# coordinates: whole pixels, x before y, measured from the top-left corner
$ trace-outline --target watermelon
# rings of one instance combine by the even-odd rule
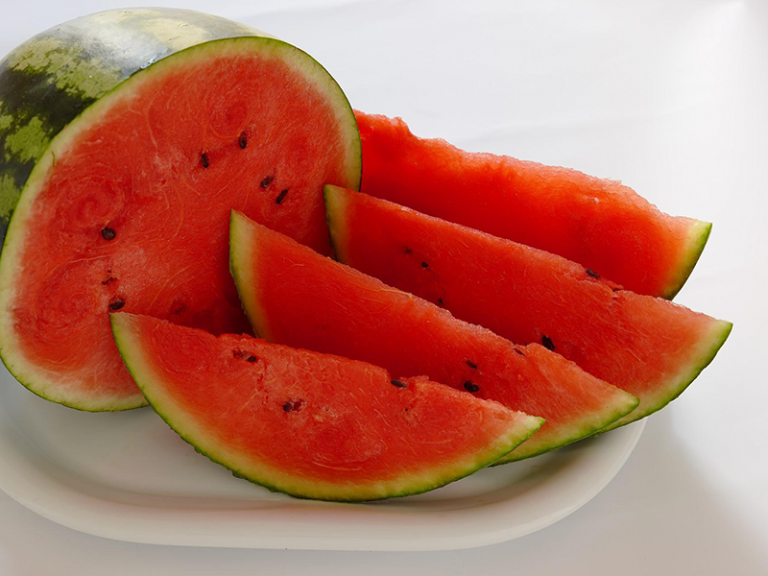
[[[243,304],[257,334],[273,342],[344,356],[382,366],[394,374],[413,376],[422,374],[470,395],[497,401],[510,408],[545,418],[546,422],[533,437],[511,453],[504,461],[517,460],[541,454],[595,433],[631,411],[638,404],[636,398],[584,372],[571,362],[537,344],[519,347],[483,328],[459,321],[437,306],[396,289],[317,253],[285,236],[249,220],[235,211],[232,216],[231,245],[231,268]]]
[[[405,207],[364,194],[327,186],[325,192],[333,245],[339,260],[397,287],[441,305],[463,320],[480,324],[518,344],[537,342],[569,359],[588,372],[640,398],[639,408],[611,425],[615,427],[642,418],[658,410],[678,396],[712,360],[731,332],[732,324],[690,310],[662,299],[633,293],[601,277],[599,273],[561,257],[413,211]]]
[[[304,498],[349,501],[381,499],[424,492],[457,480],[499,459],[535,432],[541,424],[541,419],[509,410],[497,403],[474,398],[422,378],[392,378],[386,370],[361,362],[272,344],[247,336],[223,335],[216,337],[199,329],[183,327],[151,317],[119,313],[112,316],[114,336],[127,368],[157,413],[184,439],[206,456],[232,470],[234,474],[271,489]]]
[[[356,189],[361,175],[359,137],[351,108],[337,84],[319,64],[299,49],[245,26],[221,18],[183,10],[151,9],[111,11],[77,19],[44,32],[13,51],[0,65],[0,228],[5,234],[0,265],[0,353],[8,369],[33,392],[53,401],[84,410],[121,410],[145,405],[145,400],[121,362],[112,337],[108,314],[117,310],[143,313],[219,333],[249,330],[227,267],[229,209],[235,207],[322,252],[330,252],[321,188],[327,180]]]
[[[554,253],[581,264],[637,293],[671,299],[681,288],[693,269],[708,239],[712,224],[689,218],[673,217],[663,213],[620,182],[592,177],[575,170],[518,160],[513,157],[464,152],[439,139],[422,139],[414,136],[402,120],[356,112],[361,135],[364,161],[362,190],[368,194],[408,206],[421,212]]]

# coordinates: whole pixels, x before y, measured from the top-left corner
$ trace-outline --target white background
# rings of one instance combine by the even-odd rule
[[[634,454],[615,480],[591,503],[556,525],[519,540],[476,550],[435,553],[345,553],[174,548],[114,542],[74,532],[42,519],[0,493],[0,575],[108,575],[373,574],[453,574],[580,575],[615,572],[628,576],[644,574],[753,575],[768,573],[768,385],[762,366],[768,347],[765,287],[768,283],[768,35],[768,2],[726,0],[664,1],[382,2],[343,0],[200,1],[164,3],[204,10],[246,22],[298,45],[319,59],[340,82],[355,108],[405,117],[420,136],[442,136],[465,148],[511,154],[623,180],[666,211],[715,222],[711,241],[690,281],[676,301],[735,323],[734,333],[714,363],[679,401],[651,419]],[[0,54],[39,31],[80,14],[119,6],[107,1],[85,0],[21,2],[0,0]]]

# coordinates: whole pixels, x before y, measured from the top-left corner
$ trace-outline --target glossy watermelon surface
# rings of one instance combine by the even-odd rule
[[[581,264],[637,293],[671,298],[678,292],[692,271],[708,239],[711,224],[693,219],[666,215],[621,182],[593,177],[571,169],[519,160],[508,156],[465,152],[440,139],[423,139],[415,136],[401,119],[356,112],[361,135],[364,158],[362,191],[404,205],[425,213],[557,254]]]
[[[257,334],[271,341],[367,361],[387,368],[391,373],[411,376],[424,374],[465,394],[497,401],[510,408],[545,418],[546,422],[537,433],[509,455],[505,461],[522,459],[549,451],[595,433],[631,411],[637,404],[636,398],[588,374],[569,361],[537,344],[517,346],[485,329],[458,320],[439,307],[316,253],[308,248],[235,212],[232,217],[231,246],[231,266],[241,299]]]
[[[362,362],[280,346],[246,336],[222,335],[218,338],[202,330],[183,327],[150,317],[117,313],[111,318],[115,337],[127,367],[157,413],[200,452],[231,469],[238,476],[294,496],[330,500],[368,500],[407,495],[433,489],[471,473],[502,457],[534,432],[541,425],[541,420],[455,391],[422,378],[395,379],[383,369]]]
[[[228,220],[232,206],[322,252],[330,251],[322,197],[322,184],[328,181],[358,186],[360,173],[359,139],[351,109],[339,87],[317,62],[293,46],[226,20],[186,11],[138,10],[96,15],[54,30],[8,56],[0,84],[26,74],[27,80],[54,90],[60,62],[94,68],[117,85],[89,99],[75,89],[60,105],[76,100],[69,112],[78,114],[56,132],[46,132],[37,138],[29,131],[18,163],[7,157],[3,169],[15,171],[14,182],[30,163],[34,166],[14,207],[0,262],[0,352],[10,371],[35,394],[83,410],[119,410],[144,405],[144,398],[121,363],[111,335],[108,314],[119,310],[142,313],[219,333],[249,330],[228,271]],[[48,130],[57,128],[47,113],[48,100],[34,101],[34,94],[49,94],[41,89],[24,92],[25,112]],[[17,131],[4,134],[5,140],[22,143]],[[121,33],[119,45],[111,42],[108,33]],[[127,65],[133,73],[122,81]],[[81,79],[82,91],[91,86]],[[70,86],[62,81],[60,93]]]
[[[641,399],[638,408],[610,426],[625,424],[655,412],[677,397],[712,360],[730,333],[732,325],[660,298],[638,295],[602,278],[598,273],[561,257],[430,216],[365,194],[328,186],[325,193],[333,243],[339,260],[395,286],[442,305],[460,319],[483,325],[518,344],[538,343],[566,357],[590,373],[625,390]]]

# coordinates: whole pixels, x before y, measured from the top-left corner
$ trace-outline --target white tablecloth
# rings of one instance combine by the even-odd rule
[[[443,136],[464,148],[497,152],[577,168],[593,174],[623,180],[666,211],[715,222],[710,243],[678,302],[736,323],[731,337],[715,362],[680,400],[652,419],[627,465],[600,495],[566,520],[531,536],[487,548],[443,553],[350,553],[177,548],[124,543],[84,535],[42,519],[0,492],[0,575],[119,575],[362,574],[531,574],[575,576],[614,572],[627,576],[652,574],[743,575],[768,574],[768,382],[761,363],[768,344],[768,309],[765,292],[768,275],[768,2],[731,0],[671,1],[566,1],[376,2],[359,0],[265,0],[250,2],[164,1],[241,20],[293,42],[319,59],[338,80],[357,109],[403,116],[418,135]],[[39,31],[80,14],[117,6],[102,0],[1,1],[0,54]]]

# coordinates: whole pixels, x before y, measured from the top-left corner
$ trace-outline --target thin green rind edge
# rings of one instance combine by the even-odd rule
[[[96,408],[90,407],[86,404],[67,401],[52,398],[35,389],[18,377],[5,361],[0,353],[0,359],[10,374],[25,388],[37,396],[52,403],[61,405],[68,408],[88,413],[123,412],[143,408],[149,405],[145,398],[141,398],[140,402],[136,404],[128,404],[125,406],[115,407],[114,404]]]
[[[491,465],[497,466],[521,461],[551,452],[587,438],[593,437],[608,426],[634,411],[640,403],[640,399],[627,392],[622,391],[629,403],[622,407],[618,407],[610,413],[609,417],[597,425],[585,426],[578,428],[579,432],[576,432],[565,441],[545,446],[540,449],[530,453],[523,453],[517,457],[513,451],[505,457]]]
[[[679,269],[675,275],[673,283],[665,289],[661,297],[669,300],[673,300],[683,287],[692,273],[700,258],[708,242],[712,228],[712,223],[699,221],[694,225],[694,230],[699,230],[688,248],[686,256],[683,260]]]
[[[229,264],[230,274],[234,282],[241,306],[255,335],[268,341],[272,341],[268,333],[268,329],[259,322],[252,313],[252,306],[249,306],[248,302],[251,298],[245,292],[243,287],[245,282],[240,272],[241,265],[238,261],[237,244],[239,241],[239,225],[241,220],[246,220],[247,216],[235,210],[230,210],[230,217],[229,248]]]
[[[334,198],[340,198],[340,194],[336,191],[344,189],[334,185],[327,184],[323,186],[323,196],[326,221],[329,233],[330,243],[334,259],[339,262],[346,263],[344,258],[340,255],[340,248],[337,236],[338,224],[335,217],[337,212],[342,209],[338,206],[339,202],[335,201]]]
[[[370,497],[320,497],[288,491],[274,484],[250,477],[220,460],[215,456],[197,447],[193,440],[186,435],[181,433],[174,425],[172,417],[162,411],[152,400],[152,394],[144,382],[137,375],[138,370],[133,367],[126,346],[121,337],[121,328],[117,319],[120,314],[110,314],[110,323],[117,347],[124,364],[152,408],[159,417],[186,442],[192,446],[197,452],[227,469],[235,476],[267,489],[272,492],[280,492],[296,498],[350,503],[374,501],[420,494],[442,487],[466,477],[488,466],[513,450],[533,435],[544,424],[544,420],[540,418],[529,416],[530,421],[537,421],[538,426],[531,426],[523,435],[516,435],[513,439],[500,449],[493,451],[492,455],[482,461],[476,466],[461,473],[446,479],[441,479],[433,483],[413,489],[407,489],[382,496]]]
[[[263,41],[276,43],[297,51],[307,57],[310,63],[324,72],[327,77],[338,89],[348,112],[352,119],[355,129],[351,130],[356,150],[354,171],[358,174],[355,181],[355,186],[358,191],[362,180],[362,143],[353,109],[346,94],[328,70],[313,57],[303,50],[287,42],[277,38],[253,35],[243,35],[216,39],[196,44],[172,53],[144,68],[139,69],[107,91],[73,118],[52,138],[37,160],[24,185],[20,191],[16,206],[20,204],[22,198],[29,187],[29,183],[34,181],[43,159],[60,136],[67,133],[71,127],[83,121],[83,116],[105,98],[119,91],[137,76],[150,74],[157,64],[208,45],[238,41]],[[141,408],[149,405],[145,398],[140,403],[117,407],[108,403],[94,408],[82,403],[51,398],[36,390],[18,376],[6,359],[6,352],[0,345],[0,360],[12,376],[27,389],[39,397],[51,402],[80,411],[93,413],[106,412],[119,412]],[[15,240],[14,220],[19,212],[14,208],[8,223],[5,235],[0,246],[0,261],[8,251],[4,248]]]
[[[712,339],[712,344],[702,356],[700,361],[693,367],[687,376],[683,378],[682,383],[673,389],[670,394],[660,401],[650,407],[643,412],[625,421],[619,420],[599,431],[596,436],[647,417],[659,411],[681,395],[696,379],[707,366],[709,366],[732,332],[733,323],[726,321],[718,320],[722,327]]]

